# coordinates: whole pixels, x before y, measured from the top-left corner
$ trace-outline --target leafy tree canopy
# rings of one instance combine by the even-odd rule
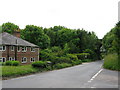
[[[2,26],[2,30],[3,32],[7,32],[11,34],[15,31],[19,30],[19,26],[18,26],[13,23],[7,22],[8,23],[3,23]]]
[[[22,30],[21,33],[21,38],[25,39],[26,40],[39,46],[40,46],[41,49],[45,49],[45,48],[49,47],[50,43],[50,38],[45,34],[44,33],[43,28],[41,27],[36,26],[32,25],[28,25],[25,27],[26,28]]]

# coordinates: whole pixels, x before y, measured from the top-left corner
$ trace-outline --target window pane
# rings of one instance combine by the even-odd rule
[[[5,62],[5,58],[3,58],[3,62]]]
[[[18,51],[20,51],[20,47],[18,45]]]
[[[31,51],[35,51],[35,48],[31,47]]]
[[[3,50],[5,50],[5,46],[3,46]]]
[[[3,46],[0,46],[0,50],[3,50]]]
[[[11,46],[11,50],[13,51],[14,50],[14,46]]]
[[[2,62],[2,58],[0,58],[0,62]]]

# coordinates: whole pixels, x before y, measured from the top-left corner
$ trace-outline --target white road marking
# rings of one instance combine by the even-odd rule
[[[92,82],[93,79],[94,81],[94,77],[95,79],[98,75],[99,74],[104,70],[102,68],[99,72],[98,70],[98,74],[97,72],[88,82]]]
[[[93,88],[97,88],[95,87],[90,87]]]

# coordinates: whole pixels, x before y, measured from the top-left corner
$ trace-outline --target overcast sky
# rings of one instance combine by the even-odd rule
[[[74,29],[80,28],[81,30],[83,28],[88,31],[94,31],[99,38],[103,38],[103,37],[106,33],[110,31],[111,27],[112,29],[118,21],[118,1],[120,0],[1,0],[0,3],[0,12],[1,10],[0,17],[0,25],[1,25],[6,22],[11,22],[17,24],[21,29],[25,28],[26,25],[30,25],[31,24],[40,26],[45,27],[52,27],[56,25],[59,25],[64,26],[69,28]]]

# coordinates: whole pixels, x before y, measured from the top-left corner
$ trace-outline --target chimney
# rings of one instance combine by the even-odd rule
[[[15,36],[19,38],[20,38],[20,30],[15,30],[13,34]]]

